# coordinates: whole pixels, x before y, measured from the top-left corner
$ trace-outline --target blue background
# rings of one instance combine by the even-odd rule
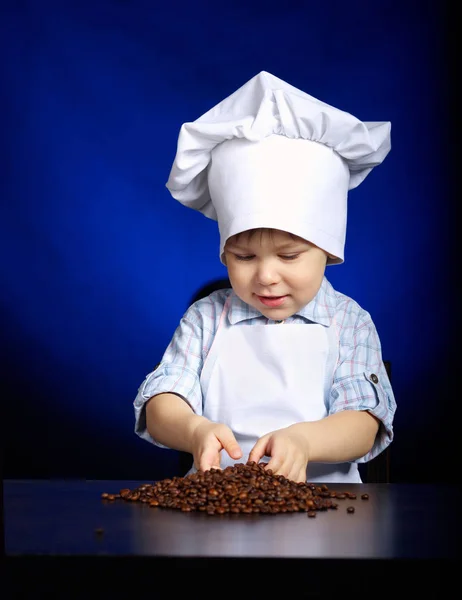
[[[3,2],[0,24],[2,133],[0,142],[1,188],[0,239],[1,272],[2,396],[5,477],[66,477],[154,479],[168,476],[176,466],[176,452],[158,449],[134,435],[133,401],[139,385],[160,358],[188,304],[200,286],[227,273],[218,258],[217,224],[175,202],[165,189],[181,124],[195,119],[264,69],[313,95],[366,121],[392,121],[392,152],[350,196],[345,264],[328,268],[327,275],[334,287],[353,297],[372,314],[381,338],[384,358],[392,362],[394,388],[398,406],[392,450],[392,478],[396,481],[438,481],[452,478],[460,385],[455,351],[459,333],[458,298],[455,292],[457,218],[455,136],[450,130],[456,105],[449,17],[445,2],[390,1],[312,2],[193,2],[12,0]]]

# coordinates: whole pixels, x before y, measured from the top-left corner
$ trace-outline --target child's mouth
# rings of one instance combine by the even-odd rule
[[[272,308],[279,307],[283,304],[287,296],[276,296],[270,297],[266,296],[258,296],[257,294],[257,297],[261,303],[267,306]]]

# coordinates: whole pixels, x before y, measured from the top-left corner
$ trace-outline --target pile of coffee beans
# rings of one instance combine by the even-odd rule
[[[230,513],[259,513],[270,514],[306,512],[310,518],[316,516],[316,511],[339,508],[335,500],[355,499],[356,495],[352,493],[330,491],[326,484],[316,485],[312,483],[296,483],[281,475],[274,475],[271,469],[266,468],[264,463],[247,462],[247,464],[239,463],[221,470],[213,468],[205,472],[201,471],[182,477],[161,480],[152,484],[144,484],[134,489],[123,489],[117,494],[102,493],[102,498],[106,500],[122,499],[126,501],[145,503],[152,507],[159,507],[180,510],[184,512],[201,511],[211,515]],[[348,512],[354,512],[354,507],[348,507]]]

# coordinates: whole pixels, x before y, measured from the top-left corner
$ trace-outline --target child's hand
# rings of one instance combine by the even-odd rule
[[[309,455],[306,438],[291,427],[282,429],[271,432],[265,435],[258,440],[249,454],[249,461],[259,462],[263,456],[270,456],[271,458],[266,467],[271,469],[275,475],[282,475],[296,482],[306,482],[306,471],[309,460]]]
[[[230,457],[237,460],[242,457],[242,452],[231,429],[226,425],[205,420],[204,419],[195,429],[192,436],[194,464],[196,469],[204,471],[214,468],[220,468],[220,451],[224,450],[228,453]]]

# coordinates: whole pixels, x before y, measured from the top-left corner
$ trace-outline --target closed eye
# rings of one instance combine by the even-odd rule
[[[248,261],[255,257],[253,256],[255,255],[239,255],[235,254],[234,257],[235,255],[236,260],[243,261]]]
[[[297,254],[283,255],[278,255],[284,260],[293,260],[297,259],[300,255],[298,252]]]

